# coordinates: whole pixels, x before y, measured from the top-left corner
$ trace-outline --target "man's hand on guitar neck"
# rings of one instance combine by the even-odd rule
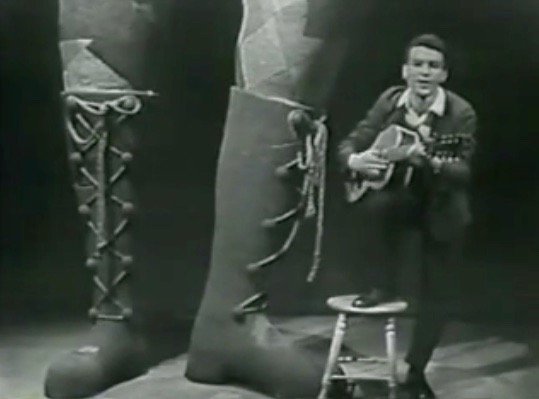
[[[427,158],[427,152],[424,144],[420,143],[416,143],[410,147],[410,148],[407,152],[406,160],[411,164],[418,167],[422,166]]]
[[[407,161],[411,164],[415,166],[420,167],[426,164],[429,165],[436,175],[440,170],[443,163],[442,159],[437,156],[429,156],[425,147],[422,143],[417,143],[411,147],[409,152],[407,152]]]
[[[359,173],[367,179],[371,178],[374,179],[379,177],[387,168],[389,164],[389,161],[383,158],[378,150],[370,149],[363,152],[351,154],[348,160],[348,166],[350,170]]]

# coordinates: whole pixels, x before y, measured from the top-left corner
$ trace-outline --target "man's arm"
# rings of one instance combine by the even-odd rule
[[[475,111],[470,107],[464,111],[456,126],[458,133],[462,134],[464,141],[461,151],[457,160],[453,162],[442,162],[439,166],[434,165],[434,170],[438,169],[438,173],[441,179],[451,185],[464,185],[468,184],[471,178],[471,169],[470,164],[471,158],[475,150],[476,142],[475,136],[477,125],[477,119]]]
[[[348,164],[349,159],[352,154],[364,151],[373,143],[377,135],[382,129],[384,123],[391,109],[390,97],[394,93],[395,89],[390,89],[383,92],[367,113],[366,117],[358,123],[352,131],[338,146],[338,159],[345,169]]]

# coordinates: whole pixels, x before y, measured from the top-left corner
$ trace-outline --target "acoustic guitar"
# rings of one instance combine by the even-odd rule
[[[433,138],[424,137],[418,132],[394,124],[381,131],[370,148],[378,151],[381,156],[389,161],[389,165],[377,178],[371,179],[362,178],[357,172],[350,172],[345,180],[345,197],[348,202],[355,202],[361,199],[371,190],[378,191],[397,185],[405,187],[409,184],[414,172],[413,166],[403,162],[417,145],[425,145],[427,159],[437,157],[446,162],[454,162],[461,156],[467,136],[460,134],[440,135]]]

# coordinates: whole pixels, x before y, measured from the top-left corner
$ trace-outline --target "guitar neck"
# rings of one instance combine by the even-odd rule
[[[454,138],[450,139],[444,139],[440,141],[436,140],[432,142],[425,143],[426,151],[425,157],[428,159],[432,159],[435,155],[444,154],[441,156],[458,156],[462,143],[461,138]],[[408,158],[410,152],[419,143],[414,143],[387,148],[382,151],[382,156],[390,162],[398,162]]]

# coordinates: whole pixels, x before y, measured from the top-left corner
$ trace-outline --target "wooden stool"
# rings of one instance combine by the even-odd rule
[[[353,382],[365,379],[387,381],[389,390],[389,398],[396,399],[397,392],[397,365],[396,342],[396,316],[406,310],[408,306],[406,302],[402,301],[383,303],[375,307],[363,308],[353,307],[352,304],[357,295],[334,296],[327,300],[328,306],[338,312],[338,316],[326,365],[322,380],[322,388],[317,399],[326,399],[332,381],[343,380]],[[386,318],[385,330],[386,358],[364,358],[351,361],[345,361],[339,357],[347,326],[348,316],[379,317]],[[338,366],[344,372],[340,375],[333,373]]]

